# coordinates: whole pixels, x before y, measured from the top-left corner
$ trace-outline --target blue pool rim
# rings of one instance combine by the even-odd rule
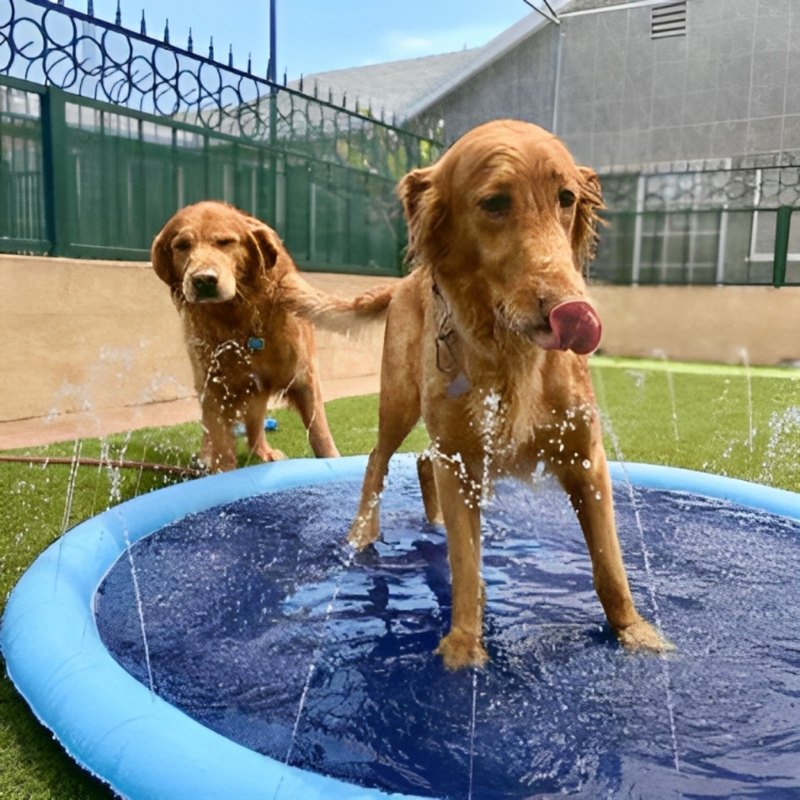
[[[355,456],[338,459],[293,460],[251,467],[176,485],[132,499],[76,526],[41,554],[22,577],[9,598],[0,629],[0,643],[9,676],[41,722],[53,732],[73,759],[125,797],[172,800],[227,797],[320,800],[372,800],[402,796],[360,787],[280,763],[233,742],[207,728],[153,694],[117,664],[101,642],[92,610],[96,589],[116,560],[137,540],[185,516],[252,495],[363,477],[367,456]],[[669,467],[611,462],[610,469],[613,481],[674,492],[686,492],[729,501],[800,521],[800,494],[729,478]],[[395,458],[415,458],[410,454]]]

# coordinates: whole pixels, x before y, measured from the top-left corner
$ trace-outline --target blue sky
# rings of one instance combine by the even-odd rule
[[[290,79],[317,72],[448,52],[482,45],[532,11],[522,0],[346,0],[277,0],[278,72],[280,77],[286,68]],[[123,25],[137,29],[144,9],[149,34],[162,36],[165,20],[169,19],[171,41],[184,46],[190,26],[197,51],[207,52],[209,38],[213,36],[216,57],[227,59],[228,47],[232,44],[235,65],[244,68],[248,54],[252,52],[254,71],[264,74],[268,64],[269,0],[121,0]],[[110,20],[114,18],[117,0],[94,0],[95,15]],[[68,6],[85,12],[86,0],[65,0]]]

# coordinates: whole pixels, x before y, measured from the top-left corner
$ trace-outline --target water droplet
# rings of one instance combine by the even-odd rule
[[[597,491],[595,494],[595,499],[599,501],[600,499],[601,501],[602,497],[601,492]]]
[[[588,459],[584,459],[582,462],[582,466],[587,470],[591,468],[591,461]]]

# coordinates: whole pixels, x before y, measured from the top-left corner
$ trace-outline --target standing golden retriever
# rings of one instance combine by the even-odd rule
[[[582,268],[595,252],[595,210],[602,207],[600,184],[593,170],[577,166],[557,137],[532,124],[509,120],[486,123],[463,136],[431,167],[410,172],[398,186],[409,228],[409,255],[416,269],[401,282],[388,308],[382,368],[378,441],[369,458],[358,513],[348,540],[361,549],[379,537],[379,500],[390,457],[422,415],[433,443],[418,463],[427,518],[446,526],[452,581],[452,623],[437,650],[450,669],[483,664],[488,657],[481,641],[485,588],[480,576],[480,507],[495,478],[506,475],[529,478],[540,463],[555,475],[568,493],[586,539],[593,566],[594,584],[611,627],[625,648],[661,651],[672,646],[636,611],[625,572],[615,527],[611,487],[587,358],[599,343],[602,324],[587,298]]]
[[[237,467],[232,427],[243,421],[251,452],[266,462],[284,458],[283,453],[269,446],[263,431],[268,399],[275,395],[285,396],[301,416],[316,457],[335,457],[339,455],[327,423],[317,371],[314,327],[302,314],[324,318],[324,312],[345,312],[359,306],[359,300],[346,302],[317,291],[303,280],[276,233],[269,226],[225,203],[207,200],[181,209],[166,224],[152,242],[151,257],[156,274],[171,287],[173,300],[181,313],[187,346],[202,410],[204,431],[203,458],[213,472]],[[373,304],[371,295],[362,304],[369,314],[386,307],[390,295],[385,292]]]

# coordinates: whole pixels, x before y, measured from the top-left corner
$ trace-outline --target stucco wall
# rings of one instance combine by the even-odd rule
[[[742,363],[744,349],[750,364],[775,365],[800,362],[800,287],[694,286],[593,286],[590,292],[603,322],[603,334],[600,347],[602,353],[615,356],[648,357],[662,354],[673,360],[726,363]]]
[[[137,406],[194,397],[192,379],[177,313],[164,286],[147,265],[115,262],[83,261],[0,255],[0,279],[5,290],[0,296],[0,336],[4,345],[0,368],[0,422]],[[670,359],[727,362],[741,361],[741,348],[746,348],[752,364],[771,364],[800,360],[800,288],[736,287],[629,287],[597,286],[591,291],[604,323],[603,353],[621,356],[649,356],[662,349]],[[318,345],[323,388],[327,398],[363,391],[377,391],[383,324],[376,321],[349,338],[320,331]],[[323,289],[345,298],[387,279],[309,273],[306,279]]]
[[[787,0],[756,3],[750,0],[688,0],[686,37],[650,39],[651,7],[639,7],[564,18],[562,25],[563,45],[557,132],[581,159],[598,169],[614,165],[753,155],[794,151],[800,144],[800,4]]]
[[[80,413],[194,397],[193,381],[178,314],[170,299],[167,287],[157,278],[148,264],[0,255],[0,280],[7,290],[0,294],[0,332],[4,353],[0,363],[0,421]],[[321,331],[317,340],[323,390],[328,399],[348,393],[348,381],[372,376],[376,391],[384,323],[372,321],[350,337]],[[342,297],[354,296],[367,288],[391,279],[306,273],[309,282]]]
[[[561,9],[561,26],[547,25],[423,112],[421,118],[431,123],[444,119],[446,140],[450,143],[472,127],[490,119],[512,117],[532,122],[554,131],[564,140],[577,160],[599,170],[617,166],[727,157],[771,156],[767,163],[775,164],[781,155],[800,151],[800,4],[794,0],[688,0],[686,37],[650,39],[651,7],[593,0],[577,0]],[[601,6],[614,6],[607,11],[569,15]],[[552,102],[558,81],[555,127]],[[558,40],[562,46],[558,70]]]
[[[549,130],[553,128],[559,32],[556,26],[551,25],[525,41],[518,47],[489,65],[479,73],[460,85],[425,112],[421,118],[424,122],[422,129],[437,129],[439,119],[444,121],[444,139],[450,144],[473,127],[494,119],[513,118],[537,124]]]

